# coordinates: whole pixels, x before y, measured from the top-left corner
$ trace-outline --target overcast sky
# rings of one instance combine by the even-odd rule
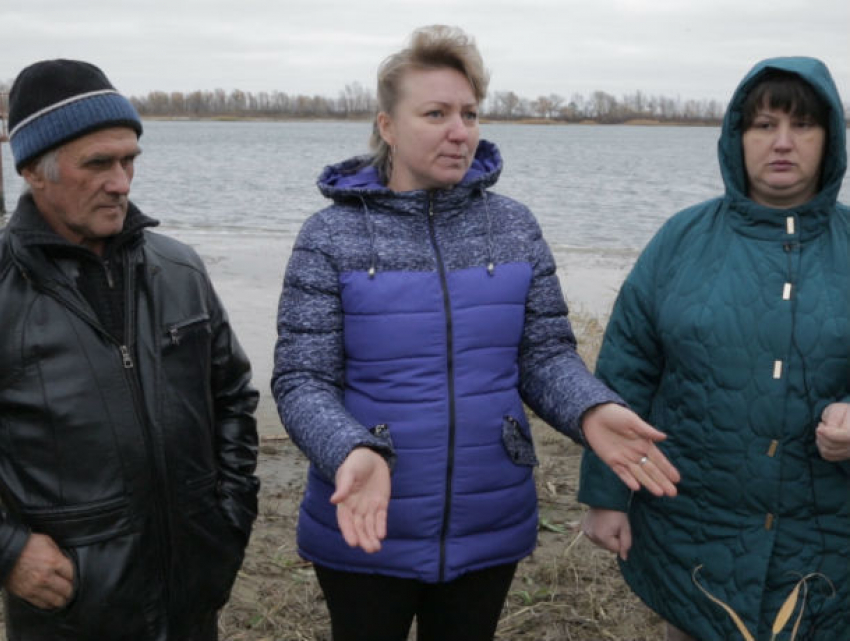
[[[845,103],[850,102],[850,0],[463,0],[136,0],[3,0],[0,9],[0,80],[11,81],[21,68],[38,59],[64,57],[88,60],[103,68],[120,91],[141,96],[152,90],[183,91],[239,88],[251,92],[280,90],[287,93],[336,97],[347,84],[358,82],[372,90],[377,66],[384,57],[402,47],[411,30],[427,23],[457,24],[475,37],[491,75],[490,91],[511,91],[530,99],[553,93],[566,97],[601,90],[619,97],[639,90],[652,95],[725,101],[746,71],[759,59],[781,55],[808,55],[822,58],[831,69]]]

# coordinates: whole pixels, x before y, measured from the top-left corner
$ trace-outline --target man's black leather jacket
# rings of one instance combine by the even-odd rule
[[[257,434],[253,414],[259,397],[250,384],[250,367],[198,255],[186,245],[139,227],[117,255],[123,263],[126,330],[123,345],[106,331],[68,273],[66,259],[57,259],[53,249],[65,241],[49,236],[30,196],[23,196],[8,227],[0,233],[0,582],[4,584],[31,531],[47,534],[71,557],[75,568],[75,596],[66,608],[47,612],[6,594],[8,639],[201,640],[200,625],[225,603],[241,562],[257,510]],[[149,220],[131,205],[127,220]]]

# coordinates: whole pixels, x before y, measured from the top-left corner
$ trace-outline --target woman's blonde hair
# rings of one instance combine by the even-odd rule
[[[378,69],[377,93],[378,111],[391,114],[401,98],[401,82],[407,72],[414,70],[449,68],[457,70],[467,78],[479,103],[484,99],[489,81],[489,75],[484,67],[483,60],[473,38],[459,28],[443,25],[432,25],[419,28],[412,33],[407,47],[385,59]],[[373,153],[372,163],[377,167],[383,179],[388,180],[390,171],[391,155],[390,147],[381,136],[376,115],[369,146]]]

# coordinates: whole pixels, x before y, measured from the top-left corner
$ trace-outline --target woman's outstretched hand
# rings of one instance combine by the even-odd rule
[[[337,506],[338,523],[346,543],[352,547],[359,547],[369,554],[381,549],[381,541],[386,537],[387,510],[390,496],[390,471],[385,459],[375,451],[364,447],[353,449],[336,471],[336,490],[329,501]]]
[[[677,492],[675,484],[681,479],[679,473],[654,443],[666,438],[665,434],[655,429],[630,410],[614,403],[606,403],[592,408],[586,412],[582,420],[582,429],[587,442],[593,450],[619,477],[631,490],[636,491],[642,486],[657,496],[675,496]]]

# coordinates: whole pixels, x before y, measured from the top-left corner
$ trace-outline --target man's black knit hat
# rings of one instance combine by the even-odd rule
[[[123,96],[118,93],[102,71],[94,65],[80,61],[59,59],[36,62],[22,70],[13,83],[9,96],[9,113],[10,143],[18,173],[28,163],[44,153],[76,138],[99,129],[124,126],[133,129],[139,137],[142,132],[142,123],[133,105]]]

